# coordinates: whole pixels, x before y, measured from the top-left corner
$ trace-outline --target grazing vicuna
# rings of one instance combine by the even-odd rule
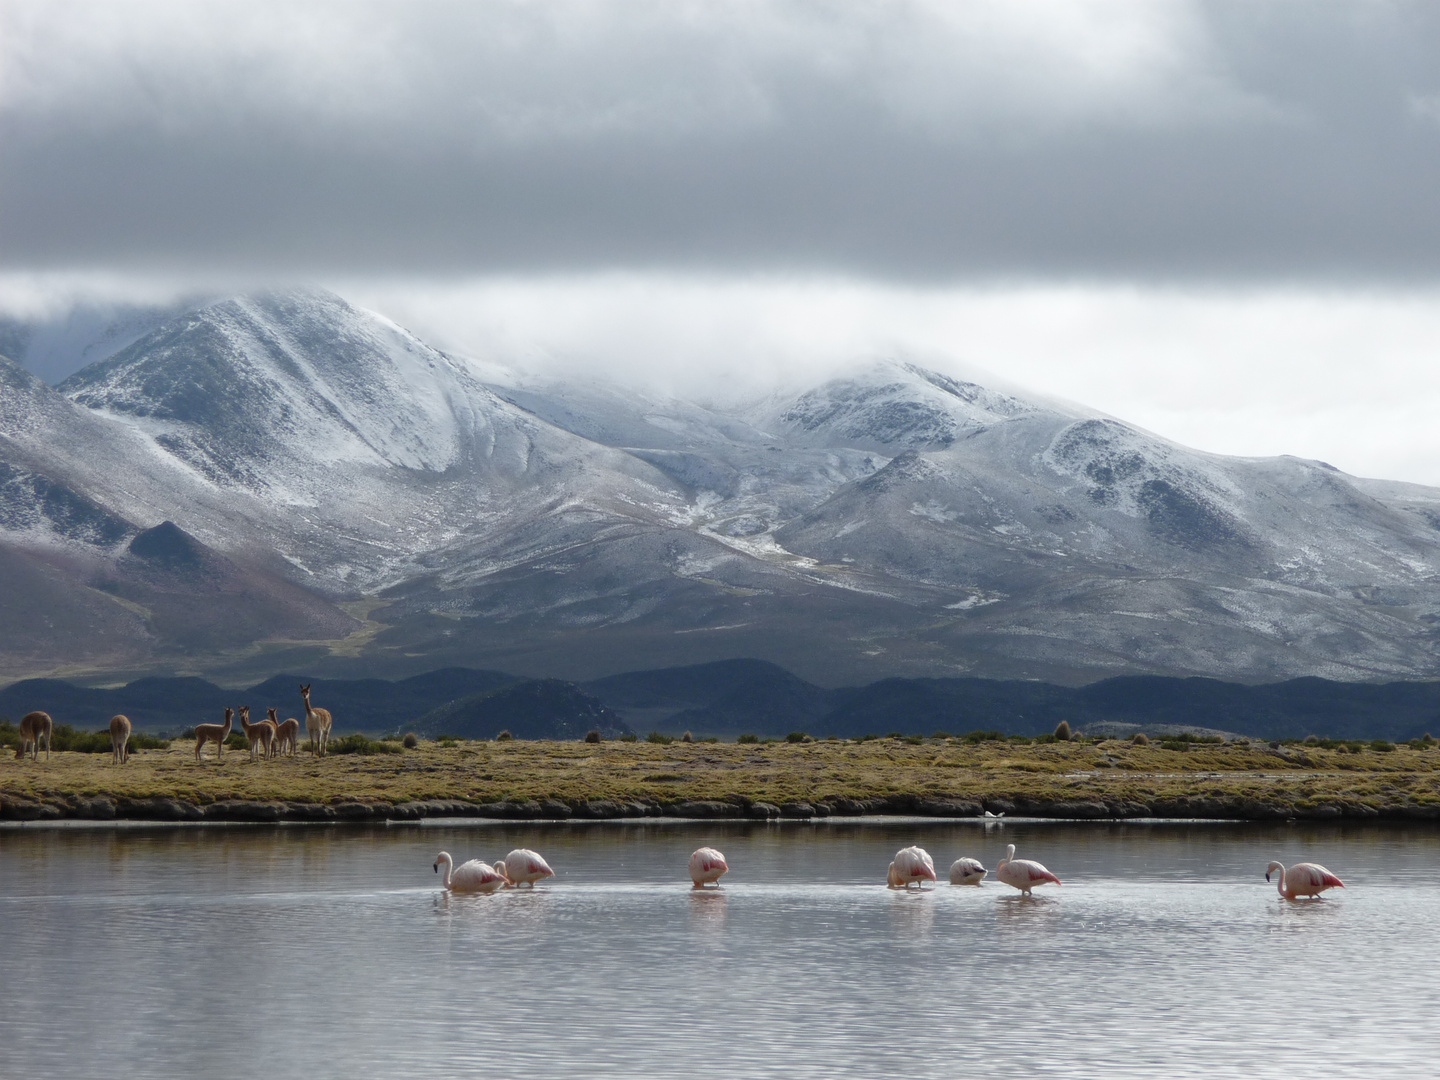
[[[112,760],[114,764],[123,764],[128,761],[129,753],[128,744],[132,731],[132,725],[130,720],[122,714],[118,714],[111,718],[109,725],[109,730],[112,743]]]
[[[194,729],[196,737],[195,758],[198,763],[201,758],[201,749],[208,742],[214,742],[217,747],[217,762],[223,757],[224,742],[231,732],[234,710],[227,707],[224,711],[225,718],[223,724],[200,724]]]
[[[45,744],[47,763],[50,759],[51,741],[53,726],[51,717],[43,711],[34,711],[23,717],[19,726],[20,744],[15,756],[17,760],[23,759],[28,748],[32,749],[32,759],[38,762],[39,745],[42,738]]]
[[[300,692],[306,708],[306,729],[313,755],[324,756],[332,728],[333,722],[330,712],[323,708],[312,708],[310,701],[311,685],[301,685]]]
[[[298,746],[299,720],[290,717],[283,722],[279,722],[275,708],[268,708],[268,721],[275,724],[277,730],[275,748],[276,756],[283,755],[287,749],[291,758],[297,754]]]
[[[261,753],[262,758],[268,758],[272,744],[274,729],[266,720],[253,724],[249,723],[249,706],[243,705],[239,709],[238,721],[247,739],[252,763],[256,760],[257,748]]]

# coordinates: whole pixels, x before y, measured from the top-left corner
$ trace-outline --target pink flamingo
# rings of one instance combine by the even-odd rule
[[[1278,861],[1272,861],[1267,868],[1266,877],[1267,883],[1271,878],[1271,874],[1278,871],[1277,888],[1281,896],[1292,901],[1302,896],[1318,897],[1321,892],[1332,887],[1344,888],[1344,882],[1320,864],[1308,863],[1293,864],[1288,870]]]
[[[962,857],[953,863],[949,871],[949,880],[952,885],[979,885],[988,872],[979,860],[968,857]]]
[[[443,887],[453,892],[490,894],[507,885],[506,877],[481,860],[470,860],[455,868],[450,853],[442,851],[436,858],[434,869],[438,873],[441,865],[446,866]]]
[[[1016,849],[1014,843],[1007,846],[1005,858],[997,865],[996,872],[998,880],[1018,889],[1026,896],[1030,896],[1033,888],[1048,882],[1061,885],[1062,881],[1040,863],[1032,860],[1017,860],[1013,858]]]
[[[722,853],[713,847],[702,847],[693,853],[689,861],[689,872],[696,888],[701,888],[710,883],[718,883],[718,879],[728,871],[729,867]]]
[[[887,886],[896,889],[902,888],[908,889],[911,884],[922,885],[925,880],[933,881],[937,880],[931,856],[923,849],[916,845],[899,850],[887,871]]]
[[[504,874],[510,885],[528,884],[532,888],[536,882],[555,875],[554,871],[540,855],[530,849],[515,849],[495,864],[496,870]]]

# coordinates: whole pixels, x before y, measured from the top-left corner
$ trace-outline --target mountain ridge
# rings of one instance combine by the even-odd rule
[[[216,299],[189,307],[51,389],[6,360],[0,372],[0,576],[29,607],[62,613],[52,630],[25,638],[14,619],[0,625],[0,677],[57,671],[187,670],[241,680],[293,665],[339,674],[362,662],[379,675],[474,665],[581,683],[649,665],[683,666],[753,656],[824,687],[889,677],[1038,679],[1080,686],[1114,674],[1202,675],[1260,682],[1307,674],[1341,680],[1427,679],[1440,661],[1440,489],[1359,479],[1302,458],[1230,458],[1189,449],[1111,417],[957,379],[904,361],[883,360],[801,388],[723,404],[693,402],[589,379],[551,380],[440,352],[389,320],[312,287]],[[223,647],[214,629],[179,636],[138,601],[96,585],[136,567],[126,545],[166,521],[279,596],[281,581],[314,597],[314,614]]]

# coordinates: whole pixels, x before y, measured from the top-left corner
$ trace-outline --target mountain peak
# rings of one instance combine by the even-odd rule
[[[808,445],[841,446],[893,454],[905,450],[944,449],[965,436],[1037,410],[1015,397],[935,372],[912,363],[895,360],[880,360],[862,369],[830,380],[780,404],[769,421]]]

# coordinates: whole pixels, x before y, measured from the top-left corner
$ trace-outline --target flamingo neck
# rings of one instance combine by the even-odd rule
[[[1287,870],[1283,865],[1279,867],[1277,878],[1277,890],[1282,897],[1288,896],[1286,884]]]
[[[447,889],[451,889],[452,869],[453,863],[450,858],[440,860],[444,868],[443,881],[443,887]]]

